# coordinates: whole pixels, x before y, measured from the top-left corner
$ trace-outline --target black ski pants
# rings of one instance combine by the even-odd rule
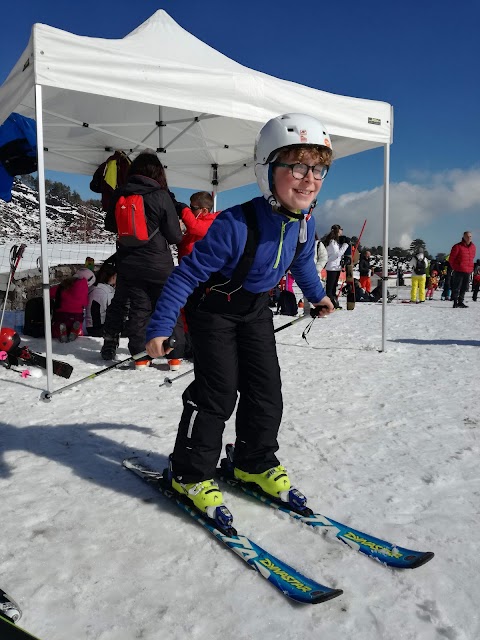
[[[129,300],[128,318],[125,328],[125,332],[128,338],[128,347],[131,356],[145,351],[146,337],[146,329],[164,285],[163,282],[150,281],[138,278],[127,278],[119,272],[117,279],[115,294],[111,303],[107,309],[103,335],[118,336],[122,331],[126,307]],[[177,342],[174,351],[169,354],[169,358],[181,358],[183,355],[185,340],[181,318],[178,318],[173,334]]]
[[[480,283],[473,283],[472,290],[473,296],[472,294],[472,299],[473,301],[477,301],[477,299],[480,287]]]
[[[470,273],[467,273],[454,271],[452,274],[452,297],[457,303],[463,303],[465,294],[469,287]]]
[[[236,420],[235,466],[250,473],[259,473],[279,464],[275,454],[278,449],[277,436],[283,411],[280,372],[273,329],[272,313],[268,306],[268,294],[252,294],[242,291],[231,296],[231,313],[219,313],[186,307],[187,320],[193,346],[195,378],[183,394],[183,410],[172,459],[173,474],[180,482],[189,483],[213,478],[222,449],[222,437],[226,421],[232,416],[239,395]]]
[[[332,303],[335,307],[339,306],[337,294],[337,289],[340,273],[340,271],[327,271],[326,288],[326,294],[330,299]]]

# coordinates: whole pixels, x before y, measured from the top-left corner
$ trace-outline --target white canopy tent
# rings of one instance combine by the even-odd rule
[[[91,175],[114,149],[133,154],[145,148],[156,148],[166,168],[169,185],[177,187],[222,191],[254,182],[253,149],[256,134],[267,120],[280,113],[303,112],[319,118],[330,132],[335,158],[339,158],[381,146],[385,149],[384,253],[388,246],[388,209],[389,153],[393,130],[393,108],[387,103],[335,95],[272,77],[245,67],[218,52],[183,29],[162,9],[123,39],[111,40],[79,36],[41,24],[34,24],[28,46],[0,89],[0,124],[14,111],[37,119],[40,217],[45,313],[49,317],[48,273],[44,169]],[[47,331],[46,348],[49,364],[47,380],[48,390],[52,388],[52,338]],[[382,351],[385,347],[385,303],[382,324]],[[387,259],[384,255],[384,274],[386,278]]]

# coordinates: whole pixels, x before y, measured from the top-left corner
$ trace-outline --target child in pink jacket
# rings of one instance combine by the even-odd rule
[[[83,335],[82,328],[84,317],[84,312],[88,304],[88,297],[89,289],[94,286],[95,280],[95,275],[87,268],[82,268],[77,271],[74,276],[63,280],[56,288],[52,288],[51,295],[53,294],[52,333],[52,337],[58,339],[63,342],[74,340],[78,335]]]

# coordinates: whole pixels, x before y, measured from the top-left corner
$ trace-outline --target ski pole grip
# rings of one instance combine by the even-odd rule
[[[310,310],[310,316],[313,318],[318,318],[321,310],[326,310],[329,308],[325,305],[321,305],[317,306],[312,306]]]
[[[176,340],[176,339],[173,335],[171,336],[163,342],[163,347],[166,352],[166,349],[174,349],[177,341]]]

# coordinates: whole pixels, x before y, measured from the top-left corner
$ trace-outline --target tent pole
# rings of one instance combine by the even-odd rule
[[[163,149],[164,147],[163,134],[163,124],[159,126],[158,127],[158,147]],[[158,106],[158,122],[163,123],[163,111],[162,106]]]
[[[211,182],[212,186],[212,195],[214,203],[213,206],[213,211],[217,211],[217,194],[219,181],[218,178],[218,164],[215,163],[211,165],[212,167],[212,178]]]
[[[383,246],[383,268],[382,291],[382,340],[381,351],[386,352],[386,311],[387,307],[388,261],[388,246],[389,224],[389,185],[390,163],[390,143],[384,144],[384,204],[383,219],[384,223]]]
[[[36,83],[35,88],[35,109],[37,140],[38,180],[40,230],[42,287],[44,307],[45,339],[46,344],[47,378],[47,389],[50,393],[53,389],[52,337],[51,332],[50,309],[50,293],[49,280],[47,226],[46,214],[45,183],[44,148],[43,123],[42,100],[42,86]]]

